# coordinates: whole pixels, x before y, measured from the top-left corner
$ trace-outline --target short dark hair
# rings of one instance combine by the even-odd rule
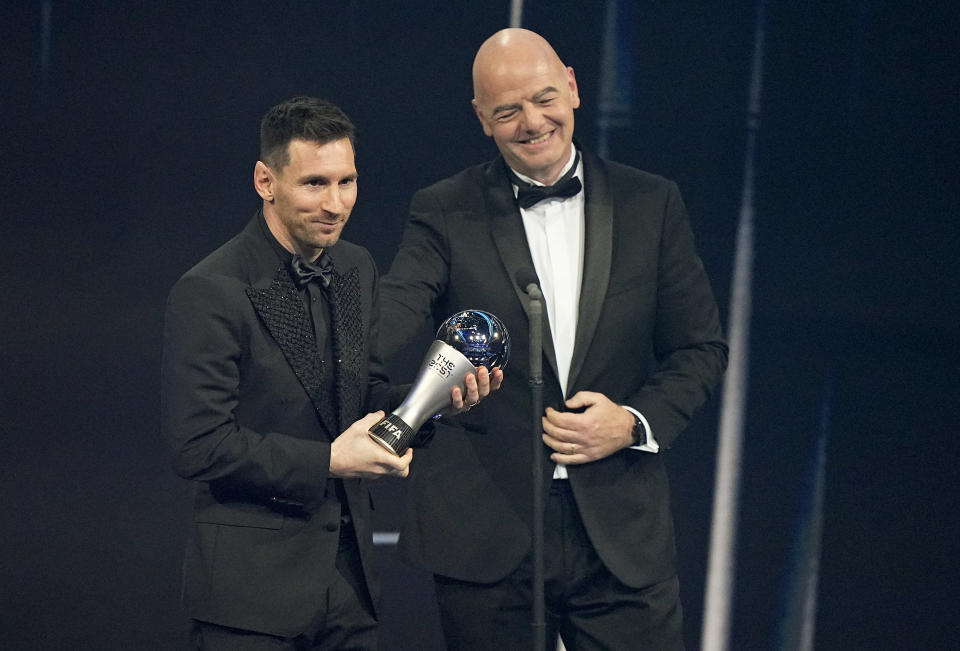
[[[326,100],[304,96],[296,96],[273,107],[264,115],[260,125],[260,160],[277,169],[284,167],[290,161],[288,145],[292,139],[303,139],[323,145],[347,137],[355,149],[355,126],[341,108]]]

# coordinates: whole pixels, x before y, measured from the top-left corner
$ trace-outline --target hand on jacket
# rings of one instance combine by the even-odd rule
[[[550,457],[553,462],[568,465],[582,464],[601,459],[633,444],[634,415],[599,392],[580,391],[565,402],[568,409],[583,409],[582,413],[558,411],[548,406],[542,421],[544,431],[543,442],[555,451]]]

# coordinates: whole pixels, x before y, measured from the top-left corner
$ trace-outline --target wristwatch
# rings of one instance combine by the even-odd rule
[[[639,416],[631,412],[634,417],[635,421],[632,432],[633,440],[632,447],[642,446],[647,442],[646,437],[646,430]]]

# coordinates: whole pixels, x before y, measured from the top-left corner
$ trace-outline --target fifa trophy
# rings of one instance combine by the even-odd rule
[[[400,406],[370,429],[370,436],[377,442],[399,456],[405,452],[421,426],[451,404],[451,391],[457,385],[466,396],[465,376],[469,371],[476,375],[478,366],[486,366],[488,370],[505,367],[510,353],[510,340],[508,332],[500,320],[491,313],[479,310],[466,310],[450,316],[438,329],[436,338],[430,346],[409,392]]]

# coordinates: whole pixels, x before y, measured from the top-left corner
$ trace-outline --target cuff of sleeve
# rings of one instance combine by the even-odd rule
[[[654,436],[651,428],[648,422],[641,413],[629,406],[625,405],[620,405],[625,409],[635,415],[640,421],[645,430],[646,440],[644,444],[637,446],[631,446],[631,449],[653,453],[658,453],[660,448]]]

